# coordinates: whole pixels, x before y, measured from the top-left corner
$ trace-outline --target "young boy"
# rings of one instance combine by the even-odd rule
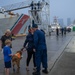
[[[10,48],[11,42],[11,41],[7,39],[5,42],[5,45],[3,49],[4,60],[5,70],[5,74],[8,75],[9,75],[9,70],[11,67],[11,59],[12,53]]]

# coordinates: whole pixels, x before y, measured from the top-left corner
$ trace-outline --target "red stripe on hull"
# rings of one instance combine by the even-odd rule
[[[18,34],[18,33],[22,27],[29,18],[29,16],[25,15],[20,19],[20,20],[13,30],[12,31],[13,34]]]

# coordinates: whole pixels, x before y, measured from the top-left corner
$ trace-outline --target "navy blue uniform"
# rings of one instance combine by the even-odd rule
[[[36,67],[35,62],[35,52],[33,51],[34,45],[33,35],[30,33],[27,35],[23,48],[24,46],[25,48],[28,43],[27,50],[27,60],[26,65],[29,66],[29,63],[31,59],[31,58],[33,54],[33,59],[34,67]]]
[[[45,36],[44,32],[41,31],[37,29],[34,33],[34,48],[36,49],[35,58],[37,59],[35,59],[37,70],[39,73],[40,71],[41,62],[42,62],[43,68],[47,68],[47,50],[46,45]]]

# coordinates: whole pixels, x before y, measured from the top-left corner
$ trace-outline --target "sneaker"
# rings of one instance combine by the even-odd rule
[[[44,69],[45,70],[42,70],[43,73],[48,74],[48,71]]]
[[[40,72],[36,72],[38,71],[31,73],[34,75],[41,75]]]

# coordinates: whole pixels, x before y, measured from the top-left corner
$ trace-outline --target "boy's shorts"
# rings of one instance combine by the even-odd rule
[[[5,66],[5,68],[11,68],[11,61],[7,62],[4,62]]]

